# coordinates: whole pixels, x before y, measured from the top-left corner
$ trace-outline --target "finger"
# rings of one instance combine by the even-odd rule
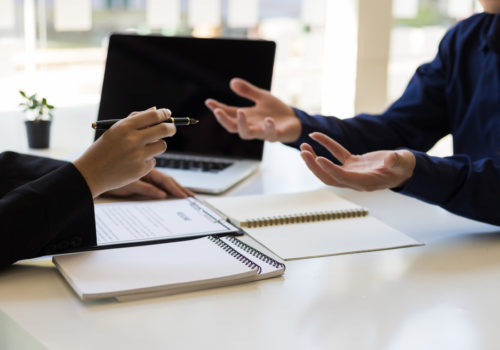
[[[278,133],[277,135],[276,125],[272,117],[268,117],[264,119],[264,139],[270,141],[277,141],[278,139]]]
[[[240,78],[233,78],[230,82],[230,86],[233,91],[240,96],[246,98],[255,102],[259,101],[263,97],[266,92],[266,90],[261,89],[254,85]]]
[[[302,151],[301,156],[309,169],[313,172],[313,174],[317,177],[324,183],[327,185],[341,187],[346,187],[339,183],[326,172],[317,164],[315,160],[316,158],[310,152],[306,151]]]
[[[205,105],[214,113],[215,109],[220,109],[224,110],[227,114],[234,118],[236,117],[236,115],[238,107],[229,106],[213,99],[208,99],[205,101]]]
[[[123,120],[127,120],[133,128],[138,129],[142,129],[161,123],[170,118],[171,114],[170,110],[166,109],[160,109],[158,110],[148,110],[126,118]]]
[[[145,112],[143,111],[135,111],[131,113],[128,115],[131,116],[138,114],[139,113]],[[155,105],[154,107],[151,107],[144,111],[155,110],[156,110],[156,109]]]
[[[156,159],[153,157],[151,157],[151,158],[144,161],[144,166],[142,174],[138,177],[140,178],[152,171],[156,165]]]
[[[300,150],[302,151],[306,151],[311,153],[314,157],[318,157],[317,156],[314,150],[310,145],[306,143],[302,143],[300,146]]]
[[[229,132],[232,133],[236,133],[238,132],[237,119],[230,116],[222,109],[217,108],[214,112],[214,114],[217,120],[221,125],[224,128]]]
[[[134,194],[140,195],[156,199],[162,199],[167,197],[167,193],[163,190],[153,184],[145,182],[141,180],[139,180],[130,184],[128,189]]]
[[[257,138],[259,133],[258,133],[254,130],[252,130],[248,123],[246,116],[244,111],[240,109],[237,114],[237,129],[239,134],[242,139],[252,139]],[[263,138],[261,134],[259,138]]]
[[[313,139],[319,143],[327,149],[339,162],[343,164],[350,156],[351,158],[351,153],[343,147],[338,143],[324,134],[319,132],[315,132],[308,135]]]
[[[163,140],[161,139],[157,141],[146,145],[145,147],[144,154],[145,159],[149,160],[150,159],[154,159],[153,157],[157,155],[161,154],[165,152],[167,148],[167,143]]]
[[[194,197],[195,195],[196,197],[195,193],[188,189],[189,188],[184,187],[177,182],[174,178],[170,178],[174,181],[173,182],[177,184],[179,188],[181,188],[186,195]]]
[[[164,173],[154,169],[147,176],[143,178],[145,181],[150,182],[154,184],[160,188],[167,191],[167,193],[179,198],[185,198],[189,195],[195,195],[190,191],[185,189],[172,178]]]
[[[163,138],[173,136],[176,132],[176,128],[175,124],[169,123],[161,123],[139,131],[144,142],[146,144],[156,141]]]

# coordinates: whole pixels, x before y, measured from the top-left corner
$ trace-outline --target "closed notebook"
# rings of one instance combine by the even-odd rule
[[[80,298],[84,300],[107,298],[115,298],[119,300],[136,299],[140,297],[147,297],[179,293],[251,281],[262,278],[261,274],[263,270],[270,277],[284,273],[284,265],[277,262],[271,271],[266,271],[270,267],[263,264],[261,259],[241,253],[230,244],[216,237],[211,236],[202,238],[177,242],[122,248],[92,251],[56,256],[52,259],[55,265]],[[233,237],[230,241],[240,242]]]
[[[205,199],[208,203],[229,217],[230,221],[244,228],[249,235],[283,260],[288,260],[387,249],[407,247],[421,245],[418,241],[387,225],[369,214],[368,210],[337,195],[327,188],[322,188],[317,190],[295,193],[283,194],[240,196]]]
[[[232,248],[236,252],[242,255],[247,259],[252,261],[260,267],[260,269],[257,274],[253,275],[247,280],[228,280],[224,282],[215,282],[212,284],[208,283],[204,284],[202,289],[206,289],[237,284],[256,280],[260,280],[279,276],[283,274],[285,270],[285,265],[281,262],[263,253],[258,249],[234,237],[226,236],[224,237],[218,238]],[[179,291],[171,290],[162,290],[158,291],[141,293],[136,293],[118,296],[117,299],[120,301],[130,301],[147,298],[164,296],[179,293]]]

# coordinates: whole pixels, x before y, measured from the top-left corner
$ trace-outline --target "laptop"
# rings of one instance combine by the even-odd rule
[[[221,127],[204,103],[207,98],[214,98],[229,105],[250,106],[251,102],[236,95],[228,87],[232,77],[241,77],[264,89],[270,89],[272,77],[276,44],[270,40],[215,39],[184,37],[169,37],[157,35],[113,34],[110,37],[98,116],[98,120],[123,118],[133,111],[144,110],[152,106],[171,109],[173,117],[190,117],[200,120],[198,124],[186,127],[178,126],[176,135],[166,139],[168,148],[165,153],[157,157],[157,168],[173,177],[182,185],[200,193],[222,193],[253,173],[258,167],[263,155],[263,140],[243,140],[236,134],[231,134]],[[95,139],[101,135],[103,131],[96,131]]]

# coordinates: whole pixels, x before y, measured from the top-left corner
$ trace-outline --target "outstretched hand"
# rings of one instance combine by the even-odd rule
[[[291,142],[295,141],[299,138],[301,131],[301,124],[291,107],[290,107],[266,90],[261,89],[242,79],[238,78],[233,78],[230,83],[230,87],[237,95],[250,100],[256,104],[250,107],[242,107],[230,106],[213,99],[206,99],[205,104],[214,114],[219,123],[230,133],[238,133],[242,139],[258,139],[270,141]]]
[[[409,150],[385,151],[379,151],[371,152],[361,155],[353,155],[338,143],[322,133],[317,132],[310,134],[311,138],[326,148],[342,165],[336,165],[331,161],[323,157],[318,157],[311,146],[304,142],[300,147],[302,157],[309,169],[324,183],[328,185],[339,187],[349,188],[361,191],[372,191],[380,189],[393,188],[402,186],[410,179],[413,174],[416,162],[415,156]]]

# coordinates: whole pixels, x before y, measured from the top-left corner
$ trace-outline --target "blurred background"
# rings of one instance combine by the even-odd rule
[[[313,113],[348,117],[360,112],[379,113],[400,95],[417,66],[433,58],[440,40],[447,29],[459,20],[483,10],[476,0],[130,0],[0,0],[0,112],[17,111],[20,100],[18,89],[41,94],[58,108],[81,106],[96,106],[99,101],[109,33],[127,31],[142,34],[158,33],[164,35],[211,37],[259,38],[277,41],[277,53],[272,92],[290,104]],[[447,138],[436,146],[431,153],[442,155],[451,154],[451,140]]]

